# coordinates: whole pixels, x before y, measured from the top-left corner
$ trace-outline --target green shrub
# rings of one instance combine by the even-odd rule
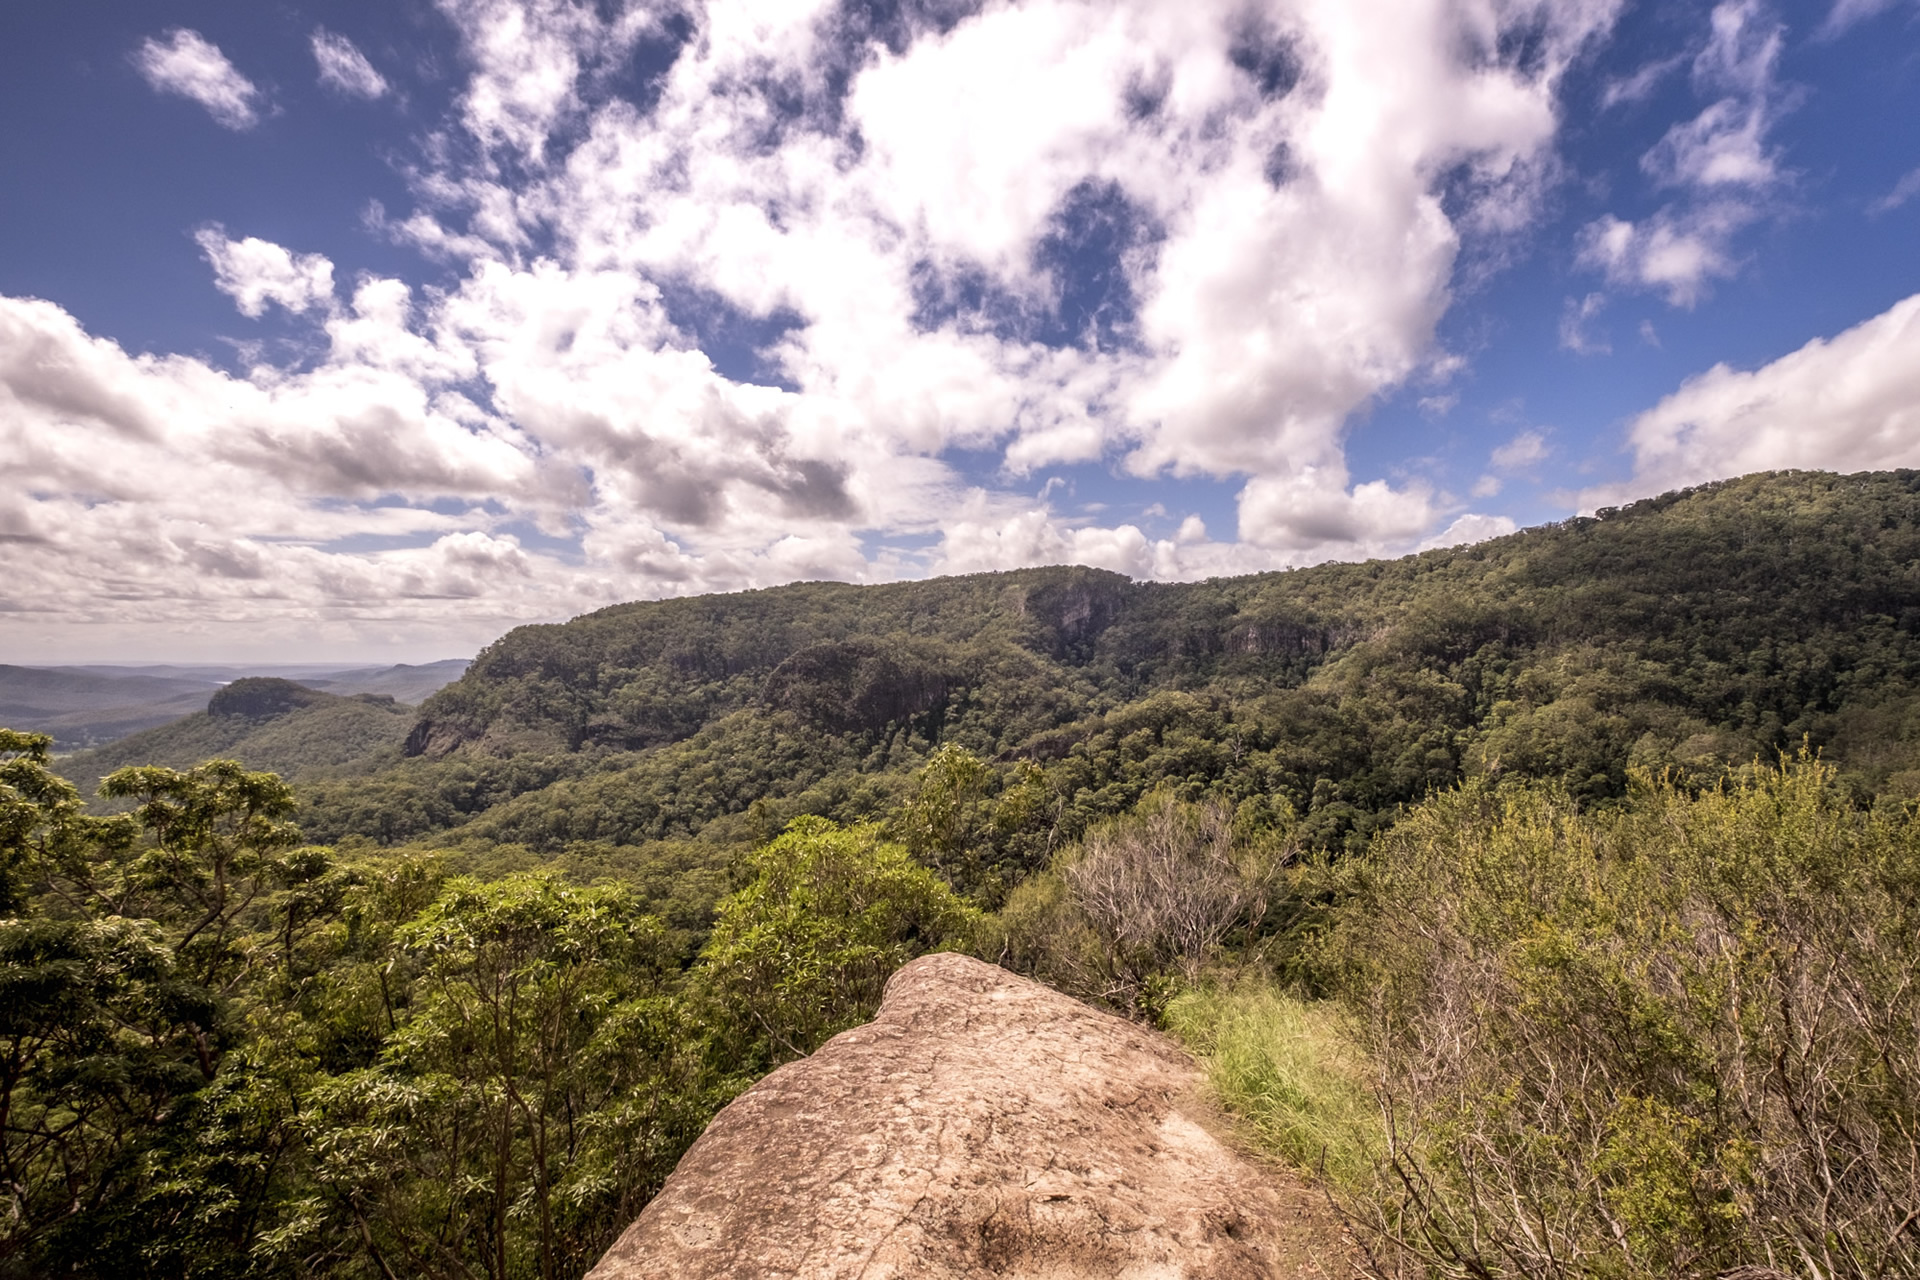
[[[1474,786],[1430,800],[1379,841],[1361,868],[1328,949],[1379,1075],[1392,1130],[1375,1198],[1355,1205],[1371,1234],[1440,1277],[1680,1277],[1762,1265],[1822,1279],[1920,1274],[1920,985],[1920,826],[1908,812],[1855,810],[1828,767],[1804,756],[1776,770],[1753,768],[1702,794],[1642,774],[1619,811],[1582,815],[1564,792],[1540,786]]]
[[[753,882],[721,903],[702,963],[700,982],[714,1005],[714,1021],[734,1026],[745,1038],[736,1048],[741,1060],[767,1067],[810,1052],[836,1032],[872,1018],[888,978],[909,959],[967,938],[978,916],[936,874],[913,862],[904,847],[883,841],[874,826],[843,828],[824,817],[795,818],[782,836],[752,853]]]

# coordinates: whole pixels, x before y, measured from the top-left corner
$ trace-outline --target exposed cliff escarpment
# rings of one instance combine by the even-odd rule
[[[1167,1039],[990,965],[944,953],[914,961],[892,979],[878,1017],[764,1079],[721,1112],[645,1211],[590,1274],[590,1280],[732,1277],[852,1278],[1021,1276],[1029,1280],[1332,1277],[1345,1275],[1341,1239],[1317,1194],[1236,1151],[1218,1137],[1191,1062]]]

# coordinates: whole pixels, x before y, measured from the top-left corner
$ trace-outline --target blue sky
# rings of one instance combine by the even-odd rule
[[[1164,579],[1203,577],[1456,543],[1706,479],[1777,467],[1920,466],[1920,7],[1909,0],[1639,5],[1610,0],[1182,0],[1178,3],[457,0],[254,5],[142,2],[10,7],[0,19],[0,465],[0,661],[420,659],[470,652],[517,622],[560,619],[619,600],[824,578],[866,581],[1071,560]]]

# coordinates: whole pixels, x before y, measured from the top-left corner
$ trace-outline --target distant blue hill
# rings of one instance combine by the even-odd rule
[[[333,695],[377,694],[414,705],[465,672],[468,659],[450,659],[430,663],[369,667],[318,664],[256,665],[108,664],[55,667],[34,667],[0,664],[0,727],[52,734],[57,750],[64,752],[96,748],[205,710],[211,696],[237,678],[273,676]]]

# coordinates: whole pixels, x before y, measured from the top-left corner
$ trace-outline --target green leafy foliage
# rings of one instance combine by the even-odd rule
[[[0,1250],[0,1276],[361,1277],[576,1277],[633,1218],[716,1109],[763,1070],[872,1015],[886,977],[913,955],[967,937],[976,915],[941,879],[872,829],[805,816],[749,860],[732,895],[725,857],[692,842],[646,850],[590,844],[535,870],[511,848],[353,857],[301,842],[288,820],[297,799],[280,778],[221,759],[184,770],[149,765],[116,771],[102,789],[128,811],[94,818],[51,768],[46,737],[0,732],[0,851],[11,915],[0,920]],[[459,862],[486,868],[489,879],[447,874]]]
[[[835,1032],[868,1020],[878,1005],[885,982],[910,957],[967,939],[976,914],[939,879],[870,827],[843,829],[826,819],[805,816],[752,856],[753,882],[721,904],[704,960],[704,988],[739,1024],[744,1038],[735,1060],[769,1066],[810,1052]]]
[[[76,788],[51,769],[51,739],[48,735],[24,733],[0,728],[0,912],[15,913],[34,882],[52,872],[83,866],[94,850],[118,850],[132,839],[134,828],[128,822],[88,816]]]
[[[0,1073],[0,1162],[10,1202],[0,1237],[0,1270],[30,1275],[33,1259],[95,1252],[92,1222],[137,1185],[140,1156],[155,1133],[204,1082],[197,1049],[210,1009],[203,992],[181,980],[158,930],[145,922],[111,918],[95,921],[14,919],[0,921],[0,1046],[6,1054]]]
[[[46,772],[46,738],[6,733],[4,807],[13,869],[32,873],[36,892],[18,895],[14,916],[0,921],[0,1029],[7,1051],[0,1077],[0,1166],[11,1201],[0,1235],[0,1271],[145,1269],[153,1242],[122,1225],[156,1197],[198,1095],[215,1077],[233,1031],[228,1001],[252,965],[254,948],[240,937],[239,918],[261,897],[293,835],[280,820],[293,804],[279,780],[220,760],[184,774],[158,767],[116,773],[115,792],[140,803],[133,819],[104,820],[81,817],[73,789]]]
[[[409,1016],[372,1066],[326,1079],[309,1094],[315,1110],[305,1123],[316,1145],[315,1182],[344,1229],[382,1271],[417,1276],[574,1276],[586,1270],[648,1197],[717,1104],[700,1052],[700,1029],[667,991],[661,928],[616,887],[582,889],[549,877],[520,875],[489,884],[455,879],[396,939],[417,967]]]
[[[1641,774],[1625,807],[1583,814],[1564,791],[1542,785],[1470,788],[1433,799],[1395,828],[1355,870],[1355,891],[1328,946],[1380,1077],[1390,1143],[1382,1184],[1361,1216],[1438,1275],[1560,1277],[1698,1275],[1754,1264],[1833,1278],[1912,1274],[1920,1265],[1911,1209],[1920,1199],[1920,887],[1920,823],[1909,811],[1856,809],[1831,769],[1804,755],[1779,769],[1753,769],[1703,792]]]
[[[152,765],[117,770],[102,785],[103,796],[134,802],[133,816],[147,835],[133,858],[106,875],[89,875],[82,883],[113,915],[150,917],[173,926],[169,940],[176,962],[211,989],[229,988],[252,959],[237,938],[242,916],[277,876],[299,875],[278,857],[298,842],[298,831],[285,821],[295,808],[292,790],[273,774],[247,772],[234,760],[214,760],[185,772]]]

